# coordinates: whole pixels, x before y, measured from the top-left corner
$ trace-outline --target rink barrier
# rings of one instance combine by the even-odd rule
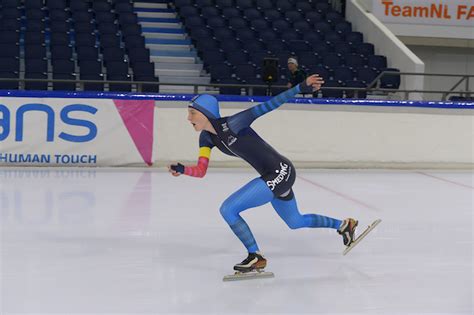
[[[196,163],[198,151],[198,135],[186,120],[186,108],[193,95],[183,94],[177,95],[103,92],[0,91],[0,166],[163,166],[172,161]],[[273,146],[297,165],[310,167],[405,168],[473,168],[473,148],[474,102],[445,102],[295,98],[277,110],[257,120],[252,126]],[[265,101],[269,97],[255,97],[216,95],[222,106],[221,115],[226,116]],[[244,166],[243,162],[213,150],[211,157],[211,166]]]

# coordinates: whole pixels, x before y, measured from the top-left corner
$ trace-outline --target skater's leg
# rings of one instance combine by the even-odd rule
[[[240,215],[241,212],[247,209],[263,205],[271,201],[274,197],[272,192],[261,178],[256,178],[237,191],[224,201],[220,209],[222,215],[233,231],[247,249],[249,253],[256,253],[259,249],[250,228]]]
[[[301,215],[298,209],[296,199],[292,191],[285,197],[274,198],[271,202],[274,208],[279,215],[291,229],[296,229],[305,227],[312,228],[327,228],[338,229],[341,225],[342,221],[332,218],[316,214],[307,214]]]

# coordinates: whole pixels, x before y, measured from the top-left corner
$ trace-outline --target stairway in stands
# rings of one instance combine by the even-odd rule
[[[146,45],[150,50],[151,61],[155,63],[155,74],[159,77],[160,83],[175,83],[206,84],[210,84],[210,76],[203,71],[203,65],[177,16],[176,11],[170,7],[167,0],[156,0],[148,2],[146,0],[138,2],[134,2],[134,9],[138,17],[146,41]],[[193,93],[195,89],[191,86],[163,85],[160,88],[160,92],[169,93]],[[205,88],[200,88],[199,91],[205,90]]]

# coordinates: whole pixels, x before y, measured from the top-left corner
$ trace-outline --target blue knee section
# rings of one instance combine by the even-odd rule
[[[297,229],[305,227],[312,228],[329,228],[338,229],[342,221],[332,218],[315,214],[309,214],[301,215],[298,209],[295,197],[290,200],[283,200],[275,198],[272,202],[273,207],[288,226],[292,229]]]
[[[220,212],[233,231],[250,253],[258,251],[258,247],[250,228],[240,215],[241,212],[247,209],[263,205],[271,201],[274,197],[272,192],[261,178],[258,178],[253,180],[240,189],[225,200],[220,209]]]

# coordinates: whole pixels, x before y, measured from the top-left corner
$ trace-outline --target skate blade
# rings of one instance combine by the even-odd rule
[[[351,250],[361,241],[381,222],[381,219],[377,219],[368,226],[350,245],[346,247],[347,248],[343,251],[343,255],[345,255]]]
[[[266,272],[262,270],[262,271],[241,272],[236,272],[232,275],[228,275],[224,276],[223,281],[232,281],[247,280],[265,278],[273,278],[274,274],[271,272]]]

